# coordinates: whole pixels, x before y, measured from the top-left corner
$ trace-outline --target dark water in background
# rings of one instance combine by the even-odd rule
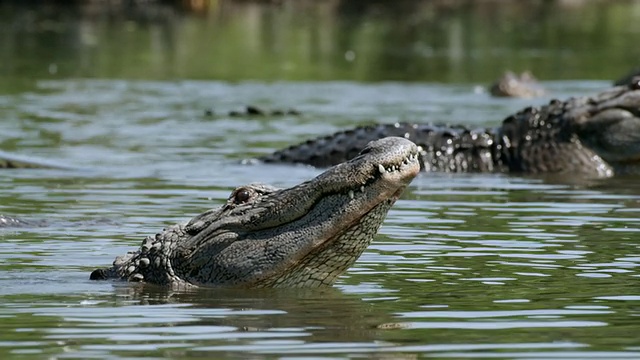
[[[15,170],[0,172],[0,212],[50,222],[46,228],[0,230],[0,359],[91,358],[373,358],[640,359],[640,248],[640,182],[634,177],[575,183],[502,175],[420,175],[393,209],[373,244],[334,288],[314,291],[255,291],[205,290],[179,294],[146,287],[88,281],[88,271],[137,246],[145,236],[221,203],[235,186],[257,181],[288,187],[318,174],[320,170],[303,167],[242,165],[237,160],[357,123],[376,121],[418,120],[491,126],[521,107],[599,91],[637,64],[640,2],[399,2],[394,7],[378,1],[366,7],[353,2],[288,3],[275,6],[221,1],[202,11],[158,6],[124,12],[96,7],[44,7],[36,10],[0,4],[0,149],[68,163],[78,170]],[[550,91],[549,97],[531,100],[491,99],[481,87],[506,69],[532,69]],[[272,118],[230,118],[223,113],[248,105],[299,109],[303,115]],[[204,116],[211,107],[217,116]]]

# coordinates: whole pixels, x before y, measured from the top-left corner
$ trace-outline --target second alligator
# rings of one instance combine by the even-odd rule
[[[552,100],[548,105],[540,107],[529,107],[505,119],[499,128],[473,129],[461,126],[440,126],[428,124],[408,123],[384,124],[361,127],[310,140],[259,158],[265,162],[299,163],[322,167],[333,165],[354,157],[369,141],[388,136],[398,136],[413,140],[420,148],[421,167],[425,171],[454,172],[506,172],[532,174],[560,173],[590,177],[608,177],[618,174],[640,173],[640,81],[634,81],[630,85],[616,87],[591,97],[572,98],[566,101]]]

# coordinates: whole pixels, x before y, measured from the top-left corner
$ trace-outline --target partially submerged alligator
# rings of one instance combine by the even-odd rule
[[[116,258],[111,268],[93,270],[90,278],[94,280],[107,279],[125,279],[172,286],[290,287],[315,287],[332,285],[340,275],[353,264],[369,244],[392,205],[419,171],[417,148],[410,140],[391,137],[372,142],[354,159],[329,169],[317,177],[288,189],[278,189],[265,185],[256,184],[240,187],[233,191],[226,204],[220,208],[206,211],[186,223],[170,226],[157,235],[146,237],[139,250]]]
[[[33,222],[21,219],[11,217],[0,214],[0,228],[7,227],[21,227],[38,226],[37,222]]]
[[[62,164],[56,162],[28,157],[9,153],[0,150],[0,169],[32,168],[45,168],[68,169],[73,169],[72,167]]]
[[[507,70],[495,83],[490,86],[489,91],[492,96],[499,97],[514,97],[527,98],[538,97],[544,95],[545,91],[541,84],[536,79],[531,72],[527,71],[517,74]]]
[[[574,98],[565,101],[553,100],[547,105],[540,107],[529,107],[505,119],[500,127],[484,129],[472,129],[461,126],[440,126],[428,124],[402,123],[365,126],[310,140],[259,158],[265,162],[299,163],[322,167],[340,163],[355,156],[369,141],[388,136],[398,136],[413,140],[420,148],[420,157],[423,171],[466,172],[563,173],[583,175],[589,177],[609,177],[615,174],[640,173],[640,80],[629,85],[610,89],[594,96]]]
[[[234,110],[228,112],[227,115],[231,117],[256,117],[279,116],[286,116],[284,115],[299,116],[301,113],[297,110],[292,108],[286,109],[278,109],[268,110],[258,106],[254,105],[247,105],[244,109],[240,111]],[[215,116],[214,110],[210,108],[205,110],[205,116]]]

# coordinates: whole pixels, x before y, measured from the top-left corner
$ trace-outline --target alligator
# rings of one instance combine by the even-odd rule
[[[244,109],[240,111],[236,110],[229,111],[226,116],[233,117],[256,117],[279,116],[283,116],[288,115],[293,116],[297,116],[301,115],[300,111],[292,108],[286,109],[277,109],[269,110],[259,107],[255,105],[247,105]],[[205,116],[212,117],[210,116],[215,116],[215,111],[211,108],[205,110]]]
[[[0,169],[7,169],[28,168],[33,169],[42,168],[46,168],[65,169],[69,170],[74,169],[73,167],[58,163],[53,161],[31,158],[30,157],[13,154],[2,151],[0,151]]]
[[[489,91],[492,96],[499,97],[509,97],[530,98],[542,96],[545,94],[545,90],[530,71],[525,71],[518,75],[510,71],[506,71],[495,83],[490,86]]]
[[[154,236],[146,237],[138,250],[116,258],[112,267],[93,270],[89,278],[93,280],[110,279],[123,279],[173,287],[189,287],[193,286],[250,288],[259,287],[314,287],[329,286],[354,263],[370,243],[390,208],[406,187],[419,172],[418,149],[411,141],[402,138],[390,137],[371,142],[354,158],[329,169],[315,178],[287,189],[278,189],[264,184],[252,184],[236,188],[222,207],[206,211],[185,223],[170,226]]]
[[[593,96],[571,98],[565,101],[551,100],[547,105],[539,107],[528,107],[508,117],[496,128],[471,129],[463,126],[442,126],[430,124],[406,123],[384,124],[358,127],[307,141],[259,158],[262,162],[297,163],[323,167],[342,162],[355,156],[364,145],[372,140],[388,136],[398,136],[413,140],[420,148],[421,168],[428,172],[505,172],[531,174],[555,173],[591,177],[609,177],[617,174],[640,173],[640,80],[627,86],[615,87]]]
[[[9,227],[25,227],[38,226],[40,225],[36,222],[32,222],[32,221],[15,218],[0,214],[0,228]]]

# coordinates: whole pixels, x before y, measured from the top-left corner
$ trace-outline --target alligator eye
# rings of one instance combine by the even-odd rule
[[[629,85],[630,89],[633,90],[640,90],[640,76],[637,76],[633,78]]]
[[[250,198],[251,197],[251,193],[248,189],[244,188],[240,188],[235,191],[233,198],[233,202],[236,204],[246,203]]]

